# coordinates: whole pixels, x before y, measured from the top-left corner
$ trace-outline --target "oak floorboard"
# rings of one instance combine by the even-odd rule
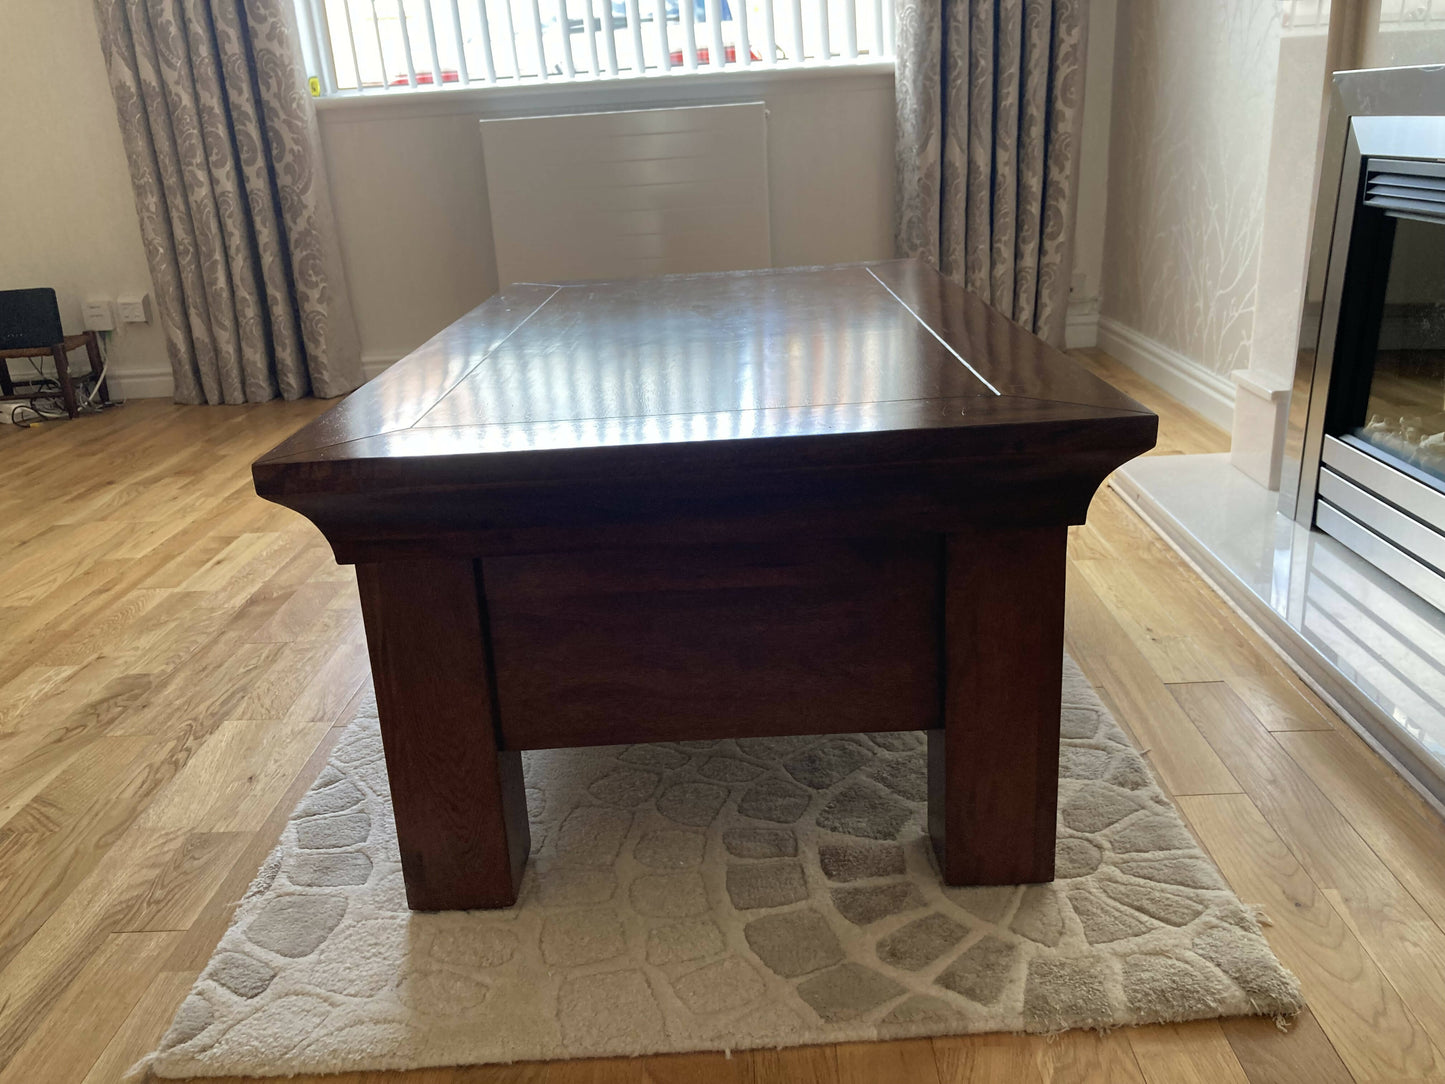
[[[1185,816],[1231,884],[1246,902],[1263,906],[1272,923],[1264,930],[1277,955],[1300,979],[1308,1005],[1355,1080],[1418,1079],[1445,1073],[1445,1060],[1412,1009],[1392,985],[1345,920],[1315,884],[1250,799],[1249,795],[1184,796],[1177,800]]]
[[[1043,1039],[1036,1036],[1009,1036],[990,1034],[984,1035],[949,1037],[934,1037],[932,1044],[937,1070],[936,1077],[921,1078],[931,1084],[934,1079],[940,1084],[989,1084],[994,1081],[1008,1081],[1020,1084],[1047,1084],[1048,1078],[1041,1060]],[[872,1079],[912,1080],[906,1076],[897,1075],[892,1077],[879,1076]]]
[[[1129,1032],[1121,1030],[1101,1034],[1097,1032],[1076,1030],[1050,1037],[1040,1054],[1049,1084],[1144,1084],[1144,1078],[1130,1041]]]
[[[0,969],[11,959],[108,853],[113,836],[128,826],[151,778],[151,740],[107,737],[91,745],[28,802],[0,830]],[[97,798],[98,791],[107,791],[111,797]]]
[[[291,813],[322,768],[341,733],[341,726],[329,728],[260,826],[205,904],[200,913],[181,937],[166,964],[166,970],[201,971],[227,928],[238,903],[273,849]]]
[[[911,1084],[946,1084],[959,1078],[945,1077],[936,1064],[936,1047],[929,1038],[896,1040],[886,1043],[843,1043],[836,1046],[837,1077],[839,1084],[872,1084],[877,1081],[890,1080],[907,1081]]]
[[[538,1079],[545,1084],[651,1084],[652,1064],[663,1061],[662,1057],[648,1058],[646,1064],[631,1064],[629,1060],[614,1058],[582,1059],[544,1063]]]
[[[996,1080],[1024,1084],[1144,1084],[1144,1078],[1130,1044],[1129,1031],[1113,1031],[1106,1034],[1077,1030],[1049,1036],[988,1034],[953,1037],[936,1037],[932,1040],[940,1084],[990,1084]],[[881,1075],[872,1079],[913,1079],[902,1075]]]
[[[1255,805],[1418,1018],[1439,1048],[1445,1051],[1445,933],[1333,803],[1359,789],[1350,779],[1336,779],[1333,786],[1319,787],[1280,744],[1310,737],[1317,744],[1343,738],[1337,734],[1286,735],[1267,732],[1231,690],[1222,684],[1172,686],[1172,692],[1228,760]],[[1425,873],[1416,878],[1421,885],[1438,890]]]
[[[1292,759],[1323,792],[1438,925],[1445,927],[1445,847],[1441,847],[1441,820],[1412,789],[1352,733],[1338,732],[1327,734],[1280,734],[1279,741]]]
[[[75,673],[77,666],[44,663],[28,667],[0,687],[0,737],[21,729],[32,713],[31,709],[43,705],[47,698],[66,685]],[[4,615],[0,611],[0,622]]]
[[[152,801],[137,822],[148,827],[224,833],[257,832],[295,779],[295,764],[304,763],[325,737],[330,720],[302,721],[282,729],[267,724],[267,720],[235,719],[223,721],[195,755]]]
[[[1262,1017],[1226,1019],[1219,1023],[1250,1084],[1351,1084],[1352,1077],[1311,1012],[1307,1009],[1284,1030],[1275,1021]]]
[[[644,1080],[651,1084],[744,1084],[745,1076],[744,1059],[724,1052],[700,1052],[669,1055],[647,1059]],[[628,1059],[612,1059],[626,1068]]]
[[[39,733],[61,728],[71,733],[81,730],[98,735],[108,733],[110,728],[153,682],[152,676],[141,668],[134,657],[123,652],[101,657],[75,669],[62,683],[49,689],[13,719],[10,733]]]
[[[189,832],[183,838],[180,846],[126,913],[115,920],[112,929],[121,932],[185,931],[189,928],[249,841],[249,834],[237,832]]]
[[[47,661],[61,665],[84,665],[103,655],[111,644],[123,639],[130,629],[146,620],[149,613],[166,601],[170,593],[163,589],[138,589],[121,576],[107,586],[101,604],[70,621],[64,631],[56,636],[42,654]]]
[[[130,1068],[155,1049],[169,1026],[169,1022],[197,979],[194,973],[162,971],[154,977],[85,1075],[81,1084],[114,1084],[123,1077]]]
[[[1098,686],[1102,698],[1132,735],[1162,784],[1171,795],[1237,793],[1241,788],[1234,776],[1152,670],[1130,658],[1118,656],[1091,657],[1084,670]]]
[[[6,624],[0,636],[0,682],[8,683],[29,667],[50,661],[50,653],[61,645],[53,629],[63,625],[79,611],[83,609],[95,586],[83,577],[66,581],[45,597],[40,605],[21,608],[21,613]]]
[[[1209,1020],[1136,1029],[1129,1033],[1129,1042],[1147,1084],[1251,1084],[1218,1021]]]
[[[1078,543],[1077,547],[1071,546],[1071,555],[1075,560],[1131,558],[1149,555],[1168,561],[1172,552],[1159,536],[1125,503],[1122,497],[1109,486],[1103,486],[1096,494],[1090,506],[1087,523],[1072,529],[1071,543]]]
[[[1217,596],[1191,568],[1174,563],[1150,559],[1113,561],[1106,569],[1085,562],[1083,566],[1121,606],[1139,614],[1138,635],[1145,645],[1153,644],[1156,653],[1167,651],[1155,670],[1166,683],[1222,680],[1231,686],[1271,730],[1332,729],[1321,703],[1270,649],[1254,646],[1238,616],[1220,604]]]
[[[75,976],[41,1026],[34,1030],[0,1073],[0,1084],[69,1084],[85,1077],[153,980],[176,935],[172,933],[121,933],[110,935]],[[76,1028],[70,1021],[84,1019],[85,1028]]]
[[[1121,657],[1133,660],[1137,658],[1140,664],[1147,665],[1134,643],[1108,606],[1102,601],[1071,558],[1066,571],[1066,594],[1065,637],[1066,649],[1087,672],[1090,668],[1087,661],[1100,657]]]
[[[1139,571],[1148,561],[1120,559],[1097,561],[1075,559],[1071,562],[1115,615],[1122,615],[1119,621],[1133,644],[1146,659],[1157,677],[1167,683],[1217,680],[1221,674],[1210,658],[1179,625],[1180,602],[1176,592],[1161,594],[1149,589]]]
[[[836,1048],[832,1046],[807,1046],[773,1050],[763,1049],[739,1054],[744,1070],[741,1084],[837,1084],[839,1076]]]
[[[18,813],[32,808],[31,804],[41,792],[52,785],[60,774],[72,768],[82,753],[104,737],[100,728],[80,726],[76,727],[58,727],[0,734],[0,835]]]
[[[59,1028],[87,1026],[84,1017],[53,1010],[68,987],[112,935],[114,923],[134,909],[136,900],[144,895],[162,869],[169,865],[184,843],[184,834],[129,832],[115,842],[98,865],[66,897],[0,969],[0,1061],[4,1067],[43,1023],[53,1019]]]
[[[273,642],[290,643],[306,639],[309,631],[317,624],[332,602],[342,592],[343,584],[323,581],[314,583],[302,583],[287,594],[268,619],[247,636],[253,642]]]

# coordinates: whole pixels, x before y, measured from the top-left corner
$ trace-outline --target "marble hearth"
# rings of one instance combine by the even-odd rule
[[[1328,534],[1307,528],[1279,512],[1279,497],[1231,466],[1228,454],[1142,457],[1118,471],[1111,480],[1112,486],[1194,565],[1219,593],[1271,641],[1293,668],[1437,807],[1445,813],[1445,616]]]

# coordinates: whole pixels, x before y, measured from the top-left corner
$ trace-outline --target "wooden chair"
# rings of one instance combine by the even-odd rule
[[[61,399],[70,418],[76,418],[80,408],[74,382],[70,374],[68,354],[82,347],[86,350],[91,374],[98,386],[98,403],[109,403],[97,335],[90,329],[70,336],[63,333],[55,290],[47,288],[0,291],[0,401],[29,400],[44,396],[44,382],[37,378],[15,378],[9,372],[8,359],[50,357],[54,360]]]

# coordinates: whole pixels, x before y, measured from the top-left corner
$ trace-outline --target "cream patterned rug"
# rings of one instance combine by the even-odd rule
[[[1042,1031],[1248,1014],[1291,1015],[1302,1007],[1298,984],[1271,954],[1252,915],[1225,885],[1079,670],[1066,659],[1057,882],[1043,886],[953,890],[939,885],[925,835],[925,739],[917,733],[692,742],[530,753],[525,762],[534,847],[520,903],[505,912],[410,914],[406,908],[374,701],[349,725],[148,1066],[157,1076],[268,1075],[801,1044],[980,1031]]]

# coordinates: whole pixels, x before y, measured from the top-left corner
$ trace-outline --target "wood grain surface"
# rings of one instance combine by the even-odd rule
[[[495,558],[482,561],[495,655],[503,746],[510,748],[549,748],[625,742],[856,731],[918,730],[938,726],[939,649],[938,539],[926,536],[901,539],[721,547],[667,547]]]
[[[1053,880],[1058,791],[1060,700],[1067,531],[1060,526],[1027,530],[977,530],[948,536],[944,566],[944,726],[928,732],[928,828],[946,882],[952,884],[1015,884]]]
[[[408,903],[413,910],[454,910],[508,906],[515,901],[530,842],[520,752],[500,750],[496,701],[475,561],[433,560],[360,565],[357,574]]]

